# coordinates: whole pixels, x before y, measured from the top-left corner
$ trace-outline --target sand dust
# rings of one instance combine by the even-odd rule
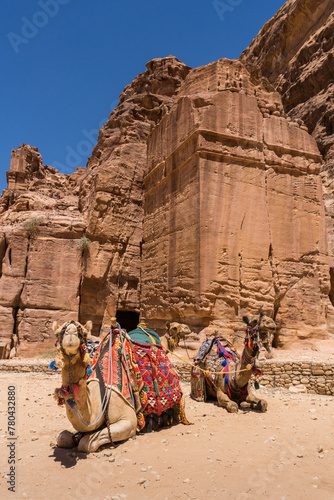
[[[261,395],[267,399],[269,404],[268,412],[263,414],[243,409],[237,414],[230,414],[213,403],[198,403],[189,398],[190,384],[182,383],[186,396],[187,416],[195,424],[191,426],[178,425],[149,434],[143,434],[114,448],[104,448],[99,452],[89,455],[78,453],[77,449],[69,450],[57,449],[54,444],[58,432],[68,427],[64,409],[55,403],[52,396],[54,389],[60,385],[60,374],[6,373],[1,372],[1,404],[0,423],[1,443],[0,454],[1,472],[0,495],[4,500],[16,498],[64,500],[71,499],[122,500],[163,499],[242,499],[299,500],[334,499],[334,398],[308,394],[292,394],[281,389],[260,389]],[[17,393],[18,437],[16,444],[16,494],[7,490],[9,466],[7,462],[9,454],[7,427],[7,388],[14,384]]]

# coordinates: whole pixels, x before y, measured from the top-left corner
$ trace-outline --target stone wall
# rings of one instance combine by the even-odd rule
[[[326,395],[334,395],[334,364],[315,361],[294,361],[280,362],[273,360],[268,360],[259,364],[263,375],[256,378],[260,385],[273,388],[280,387],[289,389],[293,392],[305,392]],[[175,362],[173,360],[173,365],[177,371],[181,381],[190,382],[191,378],[191,365],[179,361]]]
[[[261,367],[263,374],[258,378],[259,384],[269,387],[284,387],[286,388],[295,387],[297,391],[301,392],[305,386],[306,392],[327,395],[334,395],[334,364],[321,362],[309,361],[294,361],[280,362],[272,360],[266,362],[262,363]]]

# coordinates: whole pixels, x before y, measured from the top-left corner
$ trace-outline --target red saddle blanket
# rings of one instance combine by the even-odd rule
[[[109,352],[110,340],[110,333],[102,340],[94,356],[92,364],[92,372],[89,378],[98,378],[105,388],[110,385],[126,399],[129,404],[134,407],[137,415],[137,427],[140,431],[145,425],[145,417],[151,414],[155,414],[159,416],[165,411],[180,402],[182,393],[177,374],[161,345],[132,343],[129,338],[123,337],[124,349],[118,331],[114,330],[112,336],[112,374],[108,368],[110,361]],[[130,385],[127,371],[127,366],[130,377]],[[124,351],[126,356],[127,365],[124,358]]]
[[[140,344],[133,341],[133,351],[140,370],[144,386],[143,389],[148,397],[147,405],[144,410],[144,415],[157,414],[159,417],[163,412],[172,407],[180,402],[182,394],[178,376],[162,346],[150,344]]]
[[[141,372],[134,356],[131,343],[127,338],[123,337],[123,348],[120,336],[118,330],[114,330],[112,336],[112,351],[111,362],[112,370],[109,369],[110,359],[109,353],[110,341],[110,333],[102,340],[94,356],[92,364],[92,372],[89,378],[99,378],[100,384],[104,384],[104,391],[107,385],[112,385],[113,389],[120,393],[125,400],[135,409],[137,417],[137,428],[139,432],[145,425],[144,410],[148,403],[148,399],[144,389],[144,384],[141,376]],[[126,357],[126,362],[124,356],[124,352]],[[128,378],[127,369],[129,373]]]

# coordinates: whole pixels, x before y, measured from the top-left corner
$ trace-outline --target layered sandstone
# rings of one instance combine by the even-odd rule
[[[0,281],[0,306],[1,316],[0,341],[7,343],[7,354],[18,342],[22,353],[30,354],[43,342],[43,349],[51,348],[55,342],[51,333],[52,321],[58,319],[64,321],[77,318],[79,306],[78,286],[81,269],[81,256],[77,244],[78,239],[83,235],[85,224],[78,208],[78,194],[76,183],[79,171],[70,176],[58,173],[53,167],[44,166],[41,156],[36,148],[24,144],[12,152],[11,168],[7,173],[8,187],[2,194],[0,208],[1,212],[0,257],[1,266]]]
[[[222,60],[193,70],[182,85],[174,107],[153,130],[148,139],[148,170],[145,179],[145,205],[142,270],[142,315],[155,328],[161,328],[165,319],[173,319],[198,327],[218,324],[222,333],[231,334],[242,327],[241,321],[243,314],[261,309],[279,324],[278,344],[287,346],[299,339],[327,338],[329,273],[323,200],[320,173],[321,156],[315,142],[302,125],[286,118],[279,94],[266,82],[249,73],[239,61]]]
[[[60,174],[52,167],[44,165],[37,148],[24,145],[13,151],[10,169],[7,173],[8,188],[3,192],[0,202],[0,260],[1,264],[0,283],[0,342],[7,344],[7,355],[18,339],[22,355],[30,348],[44,350],[52,346],[54,340],[51,331],[52,320],[56,319],[60,322],[75,318],[83,322],[90,318],[93,322],[93,334],[98,335],[110,327],[110,319],[118,312],[135,313],[139,318],[140,296],[140,269],[143,209],[142,204],[142,180],[146,162],[146,139],[151,129],[171,107],[173,99],[190,68],[172,56],[150,61],[145,72],[137,76],[133,83],[125,88],[119,103],[100,132],[98,141],[86,169],[78,169],[71,175]],[[84,251],[77,247],[83,235],[89,240]],[[37,223],[37,234],[32,234],[27,230],[30,222]]]
[[[142,237],[143,202],[143,177],[146,166],[146,141],[151,129],[169,110],[173,102],[173,97],[178,91],[190,68],[172,56],[161,59],[155,59],[146,64],[147,70],[136,77],[132,84],[126,87],[120,98],[120,102],[100,131],[98,141],[87,164],[87,174],[80,187],[80,208],[87,222],[87,236],[92,242],[90,249],[90,257],[81,283],[82,299],[80,316],[82,320],[92,319],[94,334],[109,328],[111,319],[117,312],[130,313],[137,313],[139,319],[140,302],[141,245]]]
[[[325,338],[327,334],[329,278],[323,205],[320,177],[321,157],[303,122],[286,117],[280,96],[266,80],[236,61],[222,60],[193,70],[172,56],[150,61],[145,72],[137,76],[121,95],[119,103],[102,129],[87,166],[68,176],[44,164],[37,149],[24,145],[13,151],[11,166],[7,173],[8,185],[0,200],[0,316],[0,342],[7,344],[7,352],[18,343],[21,353],[48,349],[52,344],[51,323],[55,319],[61,322],[69,319],[92,320],[94,335],[103,335],[110,324],[110,318],[117,315],[124,327],[131,328],[141,314],[150,326],[164,333],[166,320],[190,324],[196,332],[207,325],[227,334],[240,330],[242,314],[262,311],[274,317],[279,326],[278,345],[290,346],[295,340]]]
[[[262,74],[267,77],[280,93],[286,111],[293,120],[304,122],[317,143],[324,160],[322,168],[322,174],[324,185],[324,195],[328,228],[330,253],[334,257],[334,201],[333,197],[334,155],[334,2],[330,0],[289,0],[271,20],[266,23],[249,47],[242,54],[240,58],[243,62],[259,68]]]

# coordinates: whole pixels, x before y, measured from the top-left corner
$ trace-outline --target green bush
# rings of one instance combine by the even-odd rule
[[[28,220],[23,223],[22,226],[27,232],[30,237],[32,238],[36,238],[38,234],[39,230],[39,227],[43,221],[43,218],[35,217],[33,218]]]

